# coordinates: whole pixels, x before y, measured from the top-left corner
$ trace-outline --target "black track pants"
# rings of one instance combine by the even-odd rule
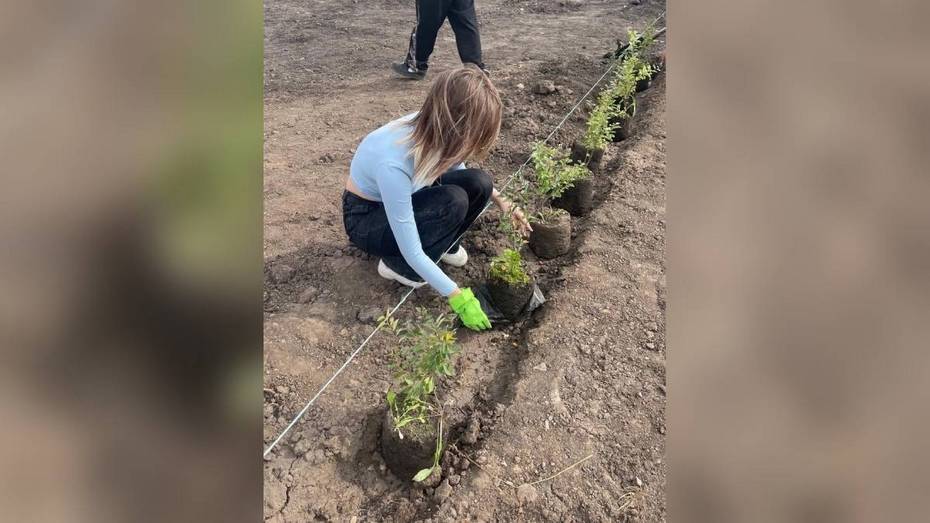
[[[417,24],[412,32],[405,62],[409,66],[424,70],[428,67],[428,60],[433,51],[438,32],[447,17],[454,32],[459,55],[462,63],[473,63],[483,68],[480,38],[477,19],[473,0],[416,0]]]
[[[479,169],[465,169],[446,172],[430,187],[424,188],[412,194],[412,206],[422,248],[433,261],[438,261],[445,251],[456,252],[457,246],[453,243],[465,233],[485,208],[493,191],[493,180],[489,174]],[[343,197],[343,213],[345,230],[351,242],[368,254],[380,257],[391,270],[413,281],[422,281],[421,277],[409,266],[399,249],[382,203],[363,199],[345,190]]]

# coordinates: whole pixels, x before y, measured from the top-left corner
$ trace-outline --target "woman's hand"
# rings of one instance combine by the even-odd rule
[[[470,288],[455,289],[449,297],[449,303],[454,312],[456,312],[464,325],[473,330],[479,331],[486,330],[491,328],[491,323],[482,309],[480,303],[474,295]]]
[[[514,226],[523,236],[528,237],[533,229],[522,211],[519,207],[513,207],[510,212],[511,219],[513,222]]]
[[[501,210],[502,214],[508,215],[512,221],[514,228],[524,236],[528,236],[533,230],[522,210],[518,207],[513,205],[510,201],[495,189],[492,194],[492,198]]]

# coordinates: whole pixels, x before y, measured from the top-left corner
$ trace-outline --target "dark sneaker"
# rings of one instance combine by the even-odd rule
[[[417,80],[421,80],[425,78],[426,74],[426,70],[415,69],[404,63],[396,63],[392,64],[392,68],[395,73],[405,78]]]

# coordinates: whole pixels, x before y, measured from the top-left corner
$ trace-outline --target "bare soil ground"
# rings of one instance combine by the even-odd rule
[[[439,488],[413,486],[387,472],[379,453],[378,436],[390,374],[387,357],[392,335],[380,332],[265,461],[265,520],[270,521],[665,521],[665,108],[664,75],[653,86],[642,95],[632,137],[608,149],[604,171],[596,177],[597,207],[589,216],[573,220],[572,253],[556,260],[539,261],[527,250],[526,259],[549,301],[528,320],[480,334],[460,329],[456,377],[440,385],[452,433]],[[395,304],[407,290],[377,277],[376,261],[347,244],[339,201],[355,145],[373,128],[419,107],[429,83],[392,79],[387,66],[403,55],[413,19],[413,3],[399,0],[345,1],[266,0],[265,205],[265,440],[268,444],[374,328],[374,317]],[[543,139],[606,67],[601,57],[630,26],[641,27],[665,10],[664,3],[646,1],[635,7],[623,1],[490,0],[478,2],[485,56],[507,106],[500,143],[483,165],[502,185],[525,159],[534,140]],[[505,245],[492,208],[463,240],[472,258],[465,268],[448,270],[453,279],[465,285],[482,282],[489,258]],[[451,29],[443,28],[430,69],[436,72],[458,64]],[[449,306],[426,287],[416,292],[398,314],[404,317],[419,305],[443,313]],[[554,139],[567,145],[579,134],[586,114],[579,110]],[[531,88],[541,80],[552,80],[560,89],[549,95],[535,95]],[[558,477],[529,487],[520,485],[543,479],[590,455],[594,456]]]

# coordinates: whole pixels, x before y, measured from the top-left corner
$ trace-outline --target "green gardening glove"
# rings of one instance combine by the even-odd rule
[[[470,288],[462,288],[460,293],[454,296],[449,298],[450,307],[456,312],[464,325],[473,330],[480,331],[492,328],[490,322]]]

